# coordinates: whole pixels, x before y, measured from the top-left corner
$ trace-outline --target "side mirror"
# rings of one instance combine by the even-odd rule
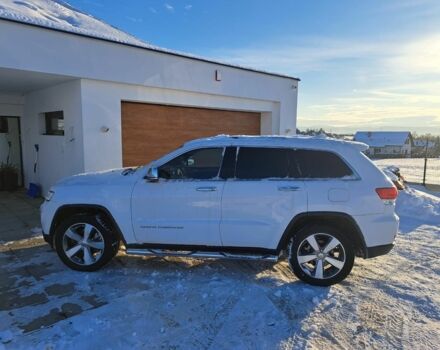
[[[145,177],[143,178],[145,179],[149,182],[155,182],[159,181],[158,169],[154,167],[150,168],[149,169]]]

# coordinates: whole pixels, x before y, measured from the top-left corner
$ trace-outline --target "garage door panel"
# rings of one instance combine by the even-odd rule
[[[256,135],[260,134],[260,114],[251,112],[230,111],[160,105],[126,102],[122,102],[122,134],[123,166],[129,166],[142,165],[160,157],[180,146],[185,142],[196,138],[213,136],[220,134],[241,134]]]

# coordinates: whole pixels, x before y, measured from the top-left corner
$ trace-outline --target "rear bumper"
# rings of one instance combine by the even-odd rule
[[[388,253],[393,249],[394,245],[395,244],[386,244],[388,245],[384,245],[369,247],[367,247],[366,256],[366,258],[373,258],[379,256],[384,255]]]
[[[397,232],[398,232],[399,220],[398,216],[394,213],[388,213],[368,215],[358,216],[353,216],[358,225],[363,235],[366,248],[368,249],[380,246],[386,246],[393,245]]]

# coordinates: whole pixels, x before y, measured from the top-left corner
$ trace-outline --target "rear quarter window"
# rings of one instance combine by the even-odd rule
[[[332,178],[338,178],[351,177],[354,175],[351,169],[340,156],[332,152],[316,150],[294,150],[291,155],[295,162],[290,162],[291,164],[295,164],[302,178],[315,178],[313,179],[321,178],[325,179]]]

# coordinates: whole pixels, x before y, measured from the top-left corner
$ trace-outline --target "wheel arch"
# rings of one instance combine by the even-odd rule
[[[101,205],[89,204],[68,204],[59,207],[55,213],[50,228],[49,236],[53,239],[55,232],[57,228],[64,219],[73,215],[81,214],[98,215],[104,215],[105,219],[109,220],[109,223],[112,227],[117,239],[121,241],[126,244],[124,237],[116,221],[110,211],[105,207]]]
[[[302,228],[306,226],[306,225],[315,224],[327,225],[339,228],[345,232],[352,235],[356,256],[365,257],[367,256],[367,247],[362,232],[353,217],[345,213],[341,212],[319,211],[321,212],[307,212],[296,215],[290,222],[286,228],[278,244],[277,249],[278,253],[285,249],[291,237]]]

